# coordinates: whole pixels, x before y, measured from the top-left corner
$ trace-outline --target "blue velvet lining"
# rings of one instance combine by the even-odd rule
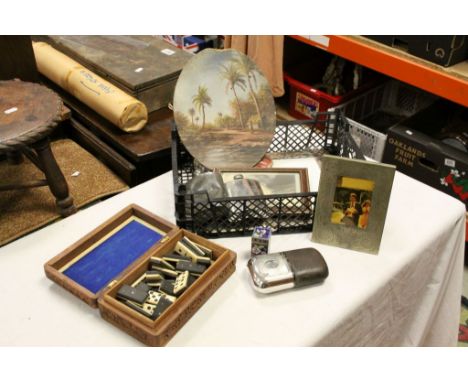
[[[136,221],[131,221],[126,225],[63,272],[67,276],[90,291],[96,293],[100,290],[134,261],[142,255],[152,246],[159,241],[163,236],[140,223]]]

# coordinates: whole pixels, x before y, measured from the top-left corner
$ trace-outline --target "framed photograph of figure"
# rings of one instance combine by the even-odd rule
[[[384,164],[325,155],[322,160],[322,167],[313,227],[312,240],[316,242],[374,254],[378,253],[386,217],[389,200],[396,166]]]
[[[280,168],[258,169],[239,169],[219,170],[228,190],[228,196],[251,196],[249,195],[240,195],[234,194],[240,186],[241,191],[244,184],[254,186],[257,195],[280,195],[300,193],[305,192],[309,192],[309,185],[307,169],[303,168]]]
[[[309,193],[309,188],[308,173],[306,168],[290,168],[246,169],[220,170],[226,188],[227,196],[230,198],[242,197],[251,201],[247,205],[247,210],[250,216],[266,218],[274,216],[280,213],[283,215],[295,215],[312,214],[312,204],[310,200],[310,196],[299,196],[300,193]],[[242,202],[233,202],[235,211],[242,212]],[[254,200],[256,196],[263,196],[270,197],[260,200]],[[288,195],[290,196],[279,199],[278,196],[284,196]]]

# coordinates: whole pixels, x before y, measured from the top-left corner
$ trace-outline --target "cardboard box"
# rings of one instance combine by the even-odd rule
[[[264,254],[269,254],[269,248],[271,237],[271,228],[267,226],[256,226],[252,234],[251,245],[251,256],[254,256]]]
[[[468,154],[454,148],[426,135],[425,134],[402,125],[389,128],[386,145],[383,157],[383,162],[397,165],[397,170],[442,191],[454,197],[463,202],[468,210]]]

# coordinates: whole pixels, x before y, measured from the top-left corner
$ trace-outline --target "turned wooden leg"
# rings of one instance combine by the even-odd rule
[[[48,139],[43,139],[35,144],[34,148],[42,165],[50,190],[56,199],[56,203],[60,210],[61,215],[65,217],[70,215],[76,212],[76,209],[73,203],[73,199],[69,194],[68,186],[64,177],[52,153]]]
[[[7,154],[7,162],[12,165],[17,165],[22,163],[24,159],[20,151],[8,151]]]

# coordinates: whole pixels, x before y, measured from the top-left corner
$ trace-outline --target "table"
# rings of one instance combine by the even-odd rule
[[[221,244],[238,252],[237,270],[171,340],[167,346],[294,346],[405,345],[451,346],[456,344],[462,283],[465,224],[465,209],[462,203],[397,171],[395,179],[380,251],[378,256],[312,243],[309,233],[272,236],[271,249],[276,251],[313,246],[321,252],[328,263],[330,275],[322,285],[270,295],[259,295],[251,287],[246,265],[249,256],[250,238],[244,237],[215,239]],[[42,267],[44,263],[129,204],[136,203],[166,219],[174,222],[172,174],[169,172],[29,235],[0,249],[0,321],[0,345],[125,346],[140,346],[139,342],[100,318],[99,313],[45,277]],[[284,167],[308,167],[312,190],[317,188],[319,170],[313,159],[292,159],[274,162]]]

